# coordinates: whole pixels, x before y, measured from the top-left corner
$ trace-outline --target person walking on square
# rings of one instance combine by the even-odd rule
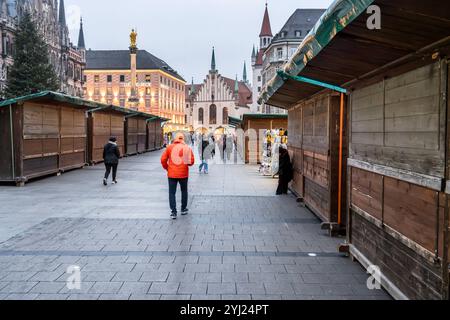
[[[171,217],[173,220],[177,219],[177,212],[176,195],[178,184],[180,184],[182,195],[181,215],[187,215],[189,211],[187,207],[188,205],[188,189],[189,167],[194,165],[195,161],[194,155],[192,150],[185,142],[185,136],[180,132],[176,137],[173,144],[167,147],[161,158],[162,167],[168,172],[169,194],[169,201],[171,212]]]
[[[199,172],[202,173],[202,171],[206,174],[210,173],[209,172],[209,168],[208,161],[209,160],[211,156],[211,152],[210,148],[209,139],[203,135],[202,134],[202,138],[199,144],[199,152],[201,161],[202,161],[199,167]]]
[[[104,146],[103,157],[106,170],[104,175],[103,184],[107,187],[107,181],[112,169],[112,183],[117,185],[117,180],[116,178],[120,155],[120,151],[117,144],[117,140],[115,137],[111,137],[108,143]]]

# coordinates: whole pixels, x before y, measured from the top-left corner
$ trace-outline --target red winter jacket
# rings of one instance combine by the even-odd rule
[[[166,150],[163,154],[161,158],[161,163],[163,167],[168,173],[168,178],[180,179],[189,178],[189,167],[194,165],[195,161],[194,155],[191,148],[184,143],[184,142],[180,140],[176,140],[173,144],[169,145]]]

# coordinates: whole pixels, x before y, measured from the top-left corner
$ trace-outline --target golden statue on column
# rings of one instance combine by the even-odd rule
[[[130,35],[130,47],[132,48],[136,48],[137,46],[137,33],[133,28],[132,31]]]

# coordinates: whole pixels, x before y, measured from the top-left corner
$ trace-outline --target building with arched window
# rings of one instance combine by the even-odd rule
[[[195,84],[192,80],[192,84],[186,86],[186,108],[187,122],[192,130],[196,130],[200,128],[206,128],[209,132],[213,132],[218,129],[233,130],[229,125],[228,116],[239,118],[244,114],[250,113],[250,107],[252,103],[252,91],[246,79],[246,71],[244,71],[243,81],[238,81],[237,77],[232,79],[221,75],[216,68],[216,60],[214,48],[213,50],[210,69],[202,84]]]

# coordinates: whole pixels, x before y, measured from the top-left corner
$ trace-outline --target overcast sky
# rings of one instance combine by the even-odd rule
[[[78,35],[79,15],[83,15],[86,44],[87,48],[98,49],[127,49],[129,45],[129,34],[132,28],[138,28],[138,49],[144,49],[164,60],[175,69],[189,82],[193,76],[196,83],[202,82],[209,69],[212,46],[216,48],[217,68],[222,75],[234,78],[237,73],[241,79],[244,60],[247,62],[249,78],[251,74],[251,53],[253,44],[258,45],[258,38],[264,12],[265,0],[99,0],[66,0],[66,13],[72,42],[77,43]],[[273,34],[277,33],[282,27],[292,13],[298,8],[326,8],[334,1],[330,0],[269,0],[268,2]]]

